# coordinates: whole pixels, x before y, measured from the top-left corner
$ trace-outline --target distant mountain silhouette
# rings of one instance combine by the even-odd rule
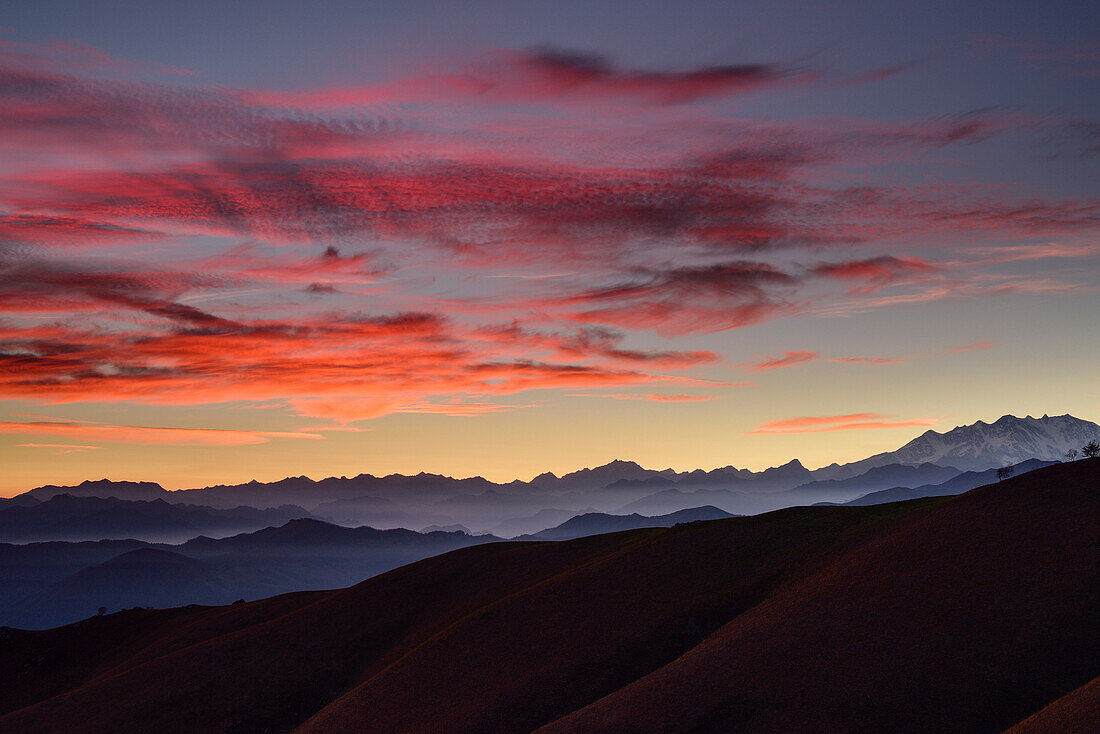
[[[615,460],[607,464],[593,468],[582,469],[559,477],[550,472],[543,473],[532,480],[530,484],[539,489],[555,491],[580,490],[606,486],[620,480],[642,480],[662,476],[675,475],[671,470],[657,471],[644,468],[632,461]]]
[[[556,508],[549,508],[543,509],[530,516],[507,519],[494,527],[493,534],[506,538],[512,538],[517,536],[531,533],[557,525],[577,515],[597,511],[591,507],[586,507],[580,512]]]
[[[33,619],[38,626],[80,619],[93,615],[100,606],[113,610],[140,606],[163,607],[179,606],[184,600],[206,600],[227,603],[236,598],[225,585],[233,583],[222,578],[214,565],[170,551],[146,547],[124,553],[103,563],[85,569],[17,602],[5,611],[8,615]]]
[[[613,515],[605,513],[588,513],[574,517],[554,527],[545,529],[535,533],[518,537],[517,540],[567,540],[596,534],[652,527],[670,527],[676,524],[733,517],[733,515],[715,507],[705,506],[683,510],[665,515],[649,517],[637,514],[625,515]]]
[[[80,541],[113,538],[131,538],[162,542],[179,542],[203,533],[223,535],[262,528],[310,515],[303,508],[290,505],[264,510],[248,507],[221,510],[193,505],[171,504],[160,498],[150,501],[55,494],[42,501],[26,506],[16,504],[0,505],[0,542],[36,542],[54,540]]]
[[[97,497],[120,496],[229,509],[243,505],[272,509],[291,503],[315,516],[341,525],[386,528],[462,525],[478,533],[505,527],[511,536],[540,529],[546,525],[526,525],[521,521],[551,507],[573,515],[589,510],[619,514],[658,515],[707,504],[735,514],[751,514],[804,503],[845,502],[868,492],[903,487],[913,488],[943,482],[951,472],[982,471],[1031,459],[1058,460],[1068,451],[1100,437],[1100,426],[1068,415],[1018,418],[1006,414],[990,425],[981,421],[942,433],[928,431],[896,450],[842,465],[834,464],[810,471],[798,459],[757,472],[731,467],[684,472],[648,469],[624,459],[558,476],[547,471],[528,482],[493,483],[481,477],[458,479],[435,474],[335,477],[315,480],[302,476],[264,483],[258,481],[168,492],[156,484],[99,480],[72,487],[40,487],[11,502],[0,503],[5,508],[66,492]]]
[[[152,546],[148,543],[131,539],[77,542],[47,542],[16,545],[0,542],[0,589],[4,590],[0,598],[0,624],[14,624],[17,618],[4,615],[4,609],[86,568],[106,562],[127,552]],[[35,626],[35,618],[31,616],[17,623],[28,626]],[[71,621],[77,617],[68,616],[57,623]]]
[[[712,505],[735,514],[751,514],[773,508],[776,503],[768,494],[758,494],[720,489],[696,489],[684,490],[677,488],[672,488],[633,501],[616,509],[614,514],[624,514],[637,513],[649,516],[655,516],[703,505]],[[735,513],[731,510],[736,509],[740,511]]]
[[[446,526],[432,525],[422,528],[419,532],[423,533],[440,532],[457,532],[469,535],[473,535],[470,529],[460,524],[455,524]]]
[[[0,581],[6,592],[0,603],[0,624],[38,629],[76,621],[105,606],[112,611],[131,606],[174,606],[186,604],[225,604],[240,598],[252,599],[300,590],[341,587],[414,561],[462,547],[499,540],[493,536],[472,536],[458,532],[419,533],[402,529],[345,528],[310,519],[298,519],[278,527],[217,539],[201,536],[179,545],[151,544],[133,540],[90,543],[35,543],[24,545],[0,545]]]
[[[962,473],[958,468],[930,463],[923,463],[918,465],[890,464],[872,468],[861,474],[845,479],[818,480],[803,484],[786,491],[792,494],[797,494],[809,497],[815,494],[856,493],[896,487],[909,487],[945,481]]]
[[[172,494],[156,483],[150,482],[115,481],[103,479],[101,480],[86,480],[78,485],[68,486],[45,485],[28,491],[25,495],[43,501],[64,493],[73,497],[91,497],[108,498],[113,497],[124,500],[147,500],[168,499]]]
[[[1088,685],[1100,674],[1100,628],[1094,622],[1100,587],[1100,459],[1041,468],[958,496],[867,507],[799,507],[757,516],[613,533],[556,543],[492,543],[436,556],[343,590],[288,595],[226,607],[128,611],[37,634],[3,629],[0,669],[20,672],[0,687],[0,730],[26,732],[120,732],[271,731],[322,732],[666,732],[793,731],[1000,732],[1035,715],[1058,724],[1069,712],[1095,710]]]
[[[405,500],[430,501],[441,499],[459,493],[475,493],[500,487],[480,477],[459,479],[421,472],[412,476],[395,474],[382,477],[365,474],[350,478],[332,477],[316,481],[304,476],[292,477],[269,483],[251,482],[239,485],[220,485],[198,489],[179,491],[180,500],[211,505],[218,502],[270,507],[291,502],[303,504],[308,509],[314,509],[323,503],[368,497],[386,499],[401,498]]]
[[[997,469],[992,469],[981,472],[965,472],[939,484],[924,485],[914,488],[896,487],[867,494],[844,503],[850,505],[870,505],[926,497],[954,495],[997,481]],[[1058,463],[1054,462],[1031,459],[1012,466],[1014,473],[1021,474]]]

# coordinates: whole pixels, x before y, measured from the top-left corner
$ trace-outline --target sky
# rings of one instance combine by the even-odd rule
[[[0,6],[0,490],[0,496],[93,478],[156,481],[171,489],[286,477],[431,472],[506,481],[629,458],[651,468],[766,467],[798,458],[810,468],[896,448],[919,434],[1010,414],[1100,416],[1096,314],[1100,314],[1100,6],[1084,2],[451,2],[8,2]]]

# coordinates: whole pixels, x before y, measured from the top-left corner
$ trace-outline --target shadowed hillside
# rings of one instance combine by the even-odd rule
[[[1049,704],[1040,711],[1007,730],[1005,734],[1094,734],[1100,726],[1100,676],[1081,687]]]
[[[546,727],[546,731],[1003,731],[1100,675],[1100,635],[1094,623],[1100,607],[1100,460],[1048,467],[955,497],[864,507],[799,507],[763,515],[596,536],[565,542],[497,543],[466,548],[404,567],[341,591],[291,595],[228,607],[130,611],[43,632],[3,631],[0,668],[15,671],[2,695],[1,731],[88,731],[517,732]]]

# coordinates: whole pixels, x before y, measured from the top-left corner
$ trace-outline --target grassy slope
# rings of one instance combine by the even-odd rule
[[[1100,461],[1051,467],[962,495],[834,560],[822,573],[792,586],[727,625],[674,663],[547,727],[544,731],[797,731],[999,731],[1096,676],[1100,662],[1100,522]]]
[[[1004,734],[1094,734],[1100,730],[1100,677],[1097,677],[1066,695],[1047,705],[1041,710],[1007,730]]]

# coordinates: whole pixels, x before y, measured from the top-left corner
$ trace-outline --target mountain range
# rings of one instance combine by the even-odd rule
[[[896,450],[842,465],[834,464],[811,471],[796,460],[758,472],[732,467],[682,472],[646,469],[634,462],[621,460],[559,476],[546,472],[527,482],[493,483],[481,477],[459,479],[433,474],[339,477],[315,480],[302,476],[267,483],[255,482],[170,491],[150,482],[88,481],[74,487],[44,486],[1,504],[0,508],[62,494],[133,499],[196,505],[229,510],[244,505],[275,510],[289,504],[319,519],[350,526],[367,525],[383,528],[463,525],[475,532],[499,532],[506,536],[532,533],[582,512],[660,515],[709,504],[732,514],[751,514],[799,504],[822,502],[846,502],[873,491],[934,485],[967,471],[983,471],[1032,459],[1055,461],[1089,441],[1100,438],[1100,425],[1067,415],[1018,418],[1007,414],[990,425],[981,421],[941,433],[930,430]],[[536,516],[549,510],[560,511],[556,517]]]
[[[106,498],[94,495],[44,494],[45,499],[41,501],[28,493],[23,501],[0,504],[0,543],[19,543],[57,540],[74,541],[114,538],[130,538],[159,542],[182,542],[201,534],[224,535],[255,530],[310,516],[303,508],[292,505],[263,509],[241,506],[230,509],[221,509],[185,504],[170,504],[161,497],[152,500],[138,499],[119,499],[118,493]],[[99,484],[98,488],[113,492],[109,485]]]
[[[1100,586],[1100,459],[1048,466],[954,496],[867,506],[796,507],[763,514],[598,535],[560,542],[493,542],[462,548],[385,573],[346,589],[295,593],[230,606],[134,609],[43,632],[0,629],[0,669],[15,672],[0,691],[0,730],[26,732],[327,732],[612,732],[845,731],[942,732],[1068,731],[1099,718],[1100,628],[1096,624]],[[316,528],[296,521],[306,537]]]
[[[938,460],[948,456],[965,466],[986,451],[980,465],[1005,463],[1021,452],[1036,451],[1049,456],[1100,432],[1100,427],[1068,416],[1018,419],[1007,415],[991,425],[980,423],[942,433],[929,432],[893,452],[843,466],[810,471],[796,460],[759,472],[726,467],[710,471],[651,470],[623,460],[557,477],[546,472],[529,483],[494,484],[481,478],[461,479],[432,475],[311,479],[299,476],[268,484],[256,483],[170,492],[151,482],[86,481],[74,487],[43,486],[0,504],[0,624],[40,627],[75,621],[99,609],[224,602],[308,589],[336,588],[450,549],[513,537],[523,540],[562,540],[624,530],[767,512],[788,506],[833,504],[870,505],[922,497],[957,494],[997,480],[997,469],[971,470],[931,462],[897,463],[894,458],[926,456],[929,445]],[[1049,459],[1031,458],[1008,466],[1019,475],[1051,463]],[[262,505],[298,497],[305,506],[290,504],[259,508],[234,504],[247,497]],[[402,527],[428,527],[432,532],[417,533]],[[843,477],[854,466],[863,471]]]
[[[345,528],[306,518],[293,520],[279,526],[217,539],[200,536],[178,545],[158,544],[132,540],[67,543],[0,544],[0,585],[5,592],[0,602],[0,624],[35,629],[69,623],[95,614],[100,606],[112,611],[139,606],[169,607],[191,604],[226,604],[241,598],[250,600],[293,591],[338,588],[421,559],[461,547],[501,540],[493,536],[473,536],[460,532],[419,533],[402,529]]]
[[[628,515],[613,515],[605,513],[587,513],[575,516],[559,525],[532,534],[518,536],[515,540],[565,540],[605,533],[653,527],[671,527],[678,524],[734,517],[729,513],[711,506],[703,506],[658,516],[645,516],[635,513]]]

